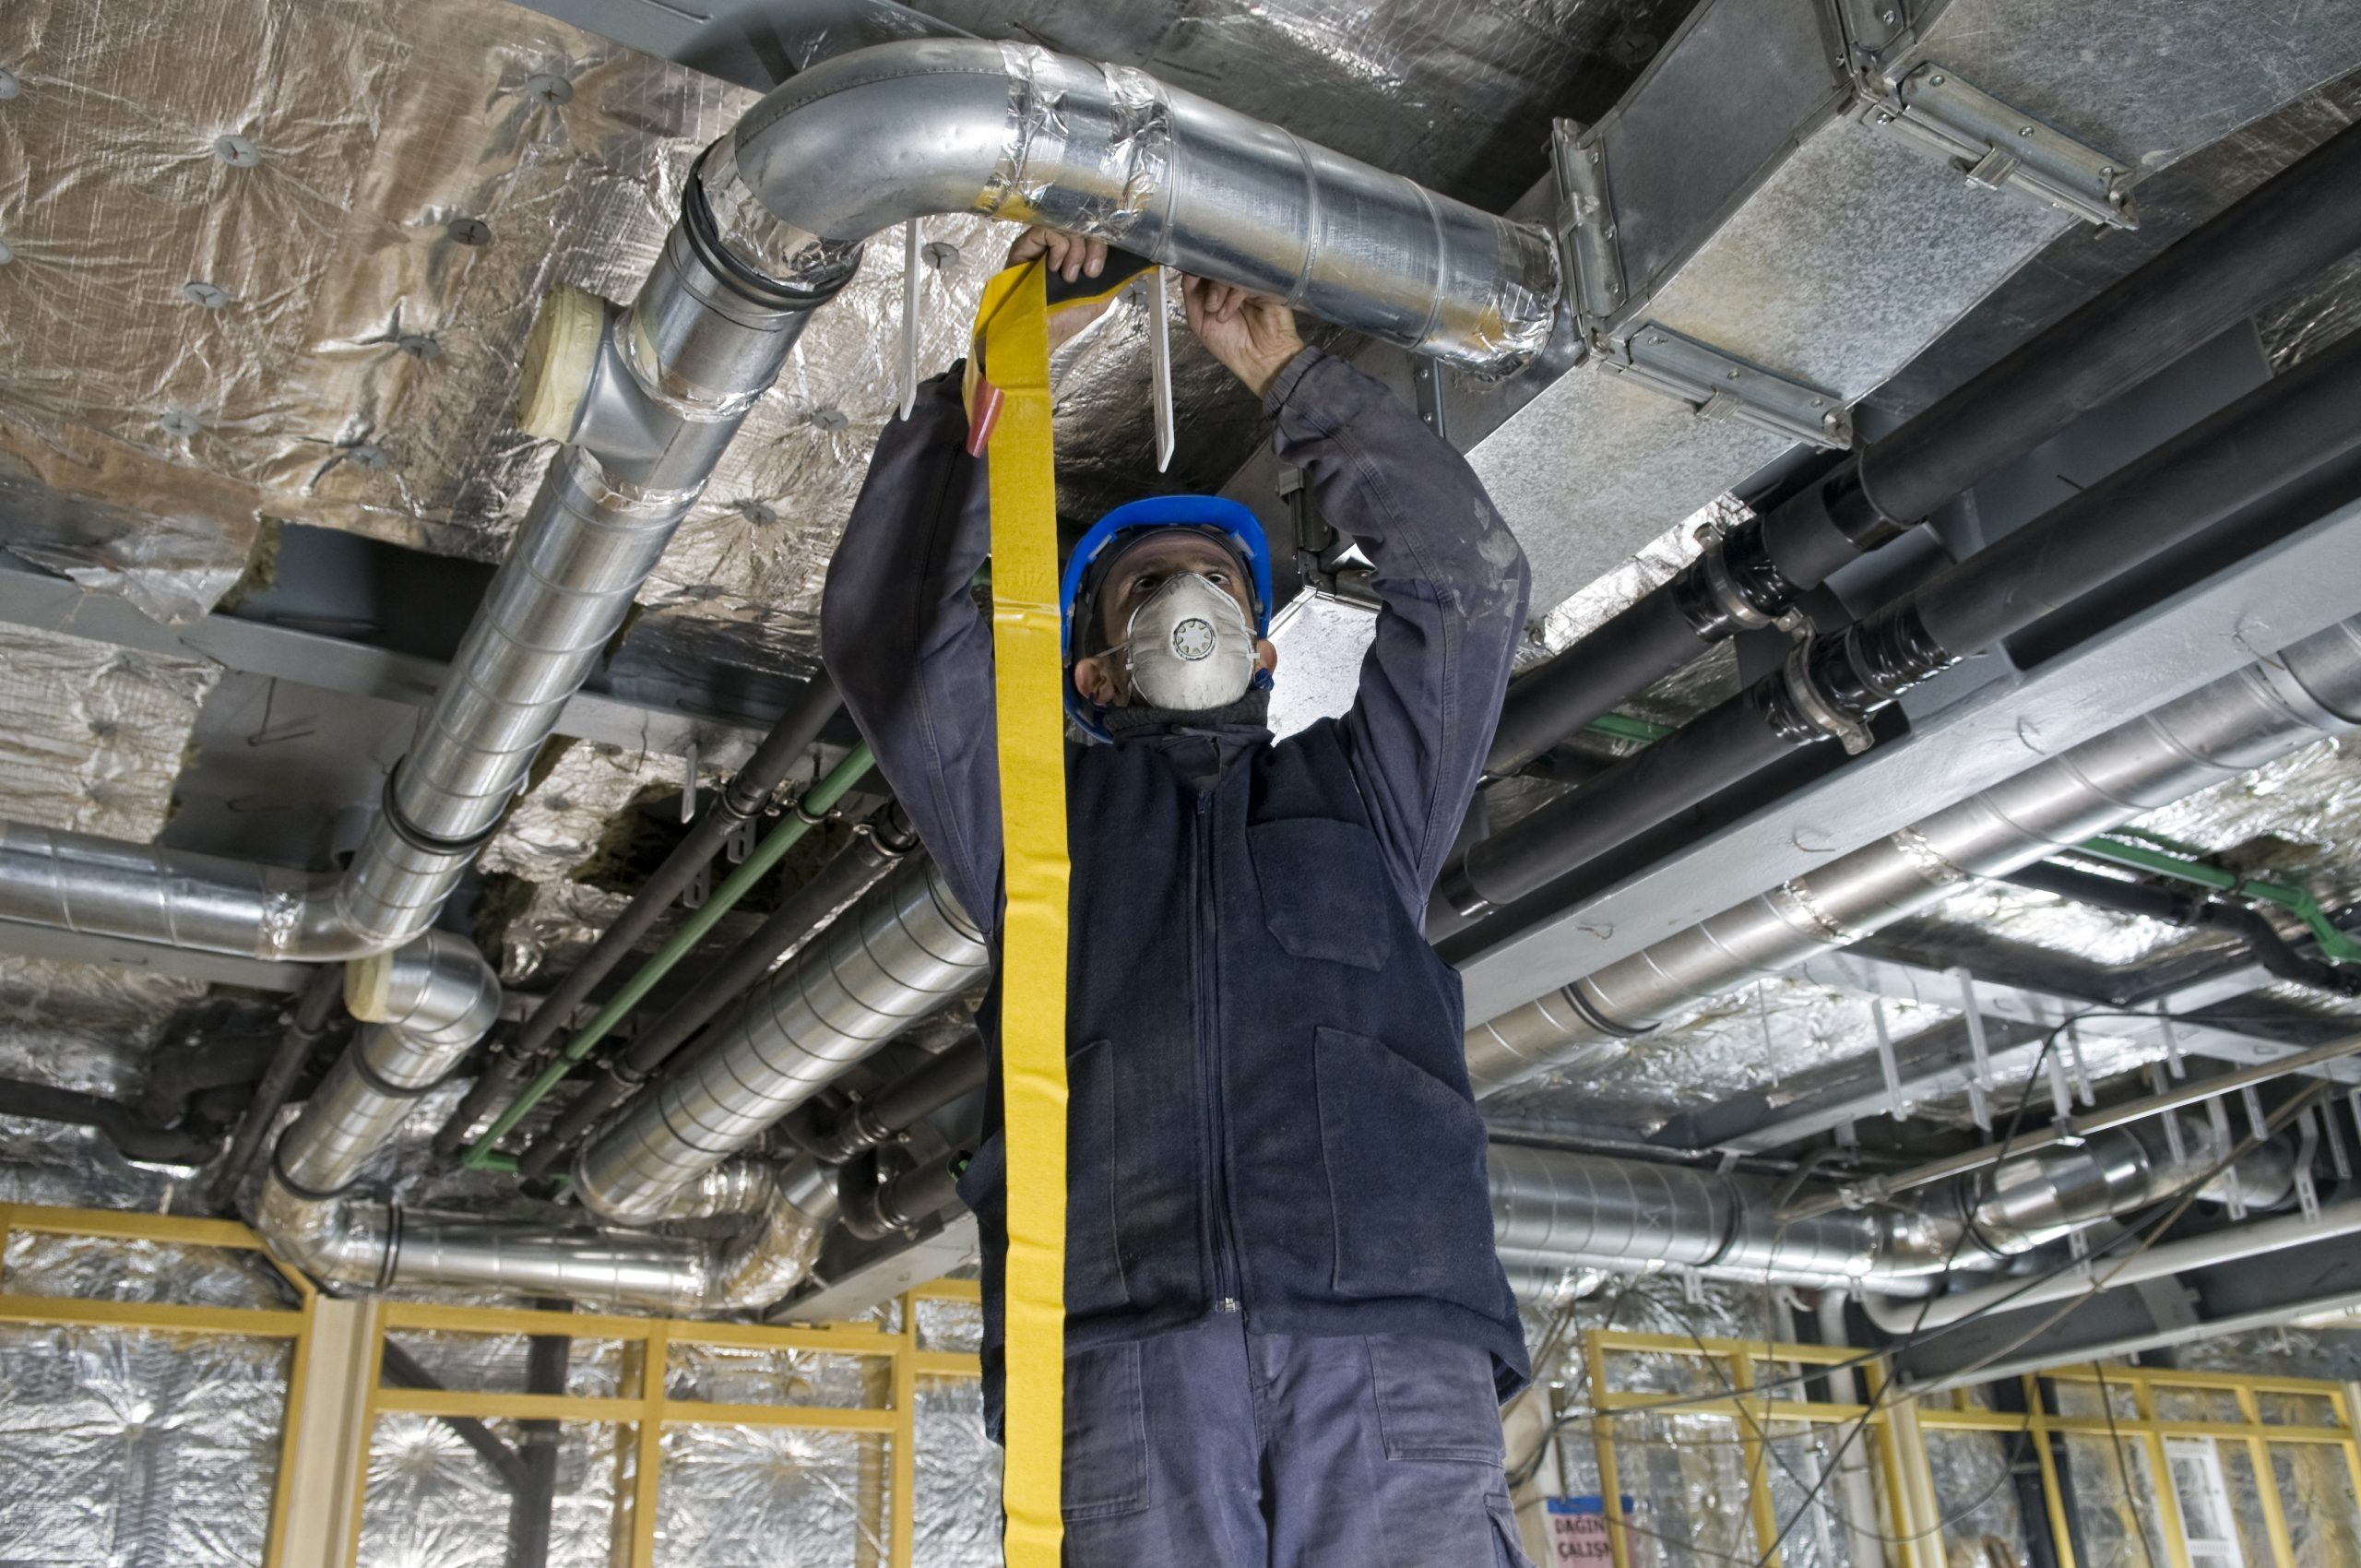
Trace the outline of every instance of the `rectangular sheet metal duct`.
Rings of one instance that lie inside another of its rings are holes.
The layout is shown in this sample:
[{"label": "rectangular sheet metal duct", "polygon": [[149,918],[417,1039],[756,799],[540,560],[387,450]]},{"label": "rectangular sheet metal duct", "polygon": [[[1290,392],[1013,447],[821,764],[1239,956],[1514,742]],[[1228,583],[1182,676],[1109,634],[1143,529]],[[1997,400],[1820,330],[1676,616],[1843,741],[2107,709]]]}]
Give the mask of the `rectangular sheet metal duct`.
[{"label": "rectangular sheet metal duct", "polygon": [[[2102,212],[2127,221],[2136,209],[2136,181],[2361,64],[2361,7],[2332,6],[2289,12],[2235,0],[2190,0],[2163,9],[2035,0],[1708,0],[1606,118],[1561,136],[1558,154],[1592,358],[1539,392],[1474,447],[1469,457],[1534,561],[1536,607],[1555,605],[1794,444],[1795,434],[1759,422],[1762,410],[1809,415],[1825,397],[1823,440],[1843,443],[1843,409],[1878,387],[2069,225]],[[1715,398],[1692,373],[1685,397],[1668,396],[1646,362],[1694,343],[1718,353]]]}]

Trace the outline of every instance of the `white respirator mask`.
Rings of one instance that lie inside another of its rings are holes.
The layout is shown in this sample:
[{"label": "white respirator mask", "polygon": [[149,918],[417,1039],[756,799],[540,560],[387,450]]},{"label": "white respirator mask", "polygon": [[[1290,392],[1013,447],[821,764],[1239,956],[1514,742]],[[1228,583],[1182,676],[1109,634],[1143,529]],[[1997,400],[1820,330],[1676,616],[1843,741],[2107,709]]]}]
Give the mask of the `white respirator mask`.
[{"label": "white respirator mask", "polygon": [[1123,642],[1108,650],[1121,655],[1135,700],[1155,707],[1180,711],[1201,711],[1223,707],[1245,696],[1258,667],[1255,633],[1234,597],[1203,575],[1189,573],[1171,576],[1133,611]]}]

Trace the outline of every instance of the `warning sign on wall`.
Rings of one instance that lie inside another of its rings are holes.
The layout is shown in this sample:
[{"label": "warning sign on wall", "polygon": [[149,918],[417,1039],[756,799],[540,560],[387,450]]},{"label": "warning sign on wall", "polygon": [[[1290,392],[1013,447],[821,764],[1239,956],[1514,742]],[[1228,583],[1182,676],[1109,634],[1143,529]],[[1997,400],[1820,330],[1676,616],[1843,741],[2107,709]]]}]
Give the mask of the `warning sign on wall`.
[{"label": "warning sign on wall", "polygon": [[[1548,1526],[1550,1559],[1552,1565],[1608,1564],[1612,1559],[1606,1522],[1604,1499],[1597,1495],[1548,1498],[1545,1504]],[[1631,1503],[1629,1498],[1623,1500],[1624,1515],[1628,1518]]]}]

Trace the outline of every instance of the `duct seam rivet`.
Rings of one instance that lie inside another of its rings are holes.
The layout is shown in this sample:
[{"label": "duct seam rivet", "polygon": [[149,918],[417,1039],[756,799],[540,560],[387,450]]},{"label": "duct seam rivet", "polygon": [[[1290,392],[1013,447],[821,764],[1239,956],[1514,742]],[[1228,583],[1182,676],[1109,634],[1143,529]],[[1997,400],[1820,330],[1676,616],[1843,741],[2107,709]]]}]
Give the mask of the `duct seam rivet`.
[{"label": "duct seam rivet", "polygon": [[445,232],[448,237],[458,244],[471,247],[485,247],[492,243],[492,236],[489,226],[481,220],[471,217],[461,217],[451,220],[446,225]]},{"label": "duct seam rivet", "polygon": [[255,142],[243,136],[234,134],[224,134],[216,137],[212,146],[213,152],[219,160],[232,167],[248,168],[257,165],[262,159]]},{"label": "duct seam rivet", "polygon": [[227,304],[231,297],[225,291],[211,283],[200,280],[191,280],[184,286],[184,294],[191,303],[208,310],[217,310]]},{"label": "duct seam rivet", "polygon": [[529,77],[525,85],[526,95],[543,104],[552,106],[561,106],[569,102],[574,95],[574,89],[564,77],[553,74],[542,73]]}]

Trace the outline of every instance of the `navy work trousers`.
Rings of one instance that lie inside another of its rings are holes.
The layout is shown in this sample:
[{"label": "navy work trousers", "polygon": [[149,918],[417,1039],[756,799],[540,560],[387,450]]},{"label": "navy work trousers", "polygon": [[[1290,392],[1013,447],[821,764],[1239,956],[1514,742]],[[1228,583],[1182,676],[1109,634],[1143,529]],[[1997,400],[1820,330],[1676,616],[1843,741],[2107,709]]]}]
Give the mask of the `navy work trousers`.
[{"label": "navy work trousers", "polygon": [[1315,1337],[1247,1332],[1239,1314],[1225,1314],[1186,1332],[1078,1351],[1067,1360],[1064,1500],[1066,1568],[1529,1568],[1508,1498],[1490,1357],[1473,1348],[1403,1336]]}]

